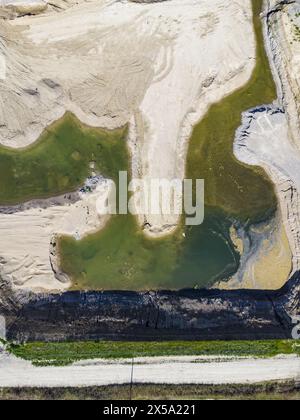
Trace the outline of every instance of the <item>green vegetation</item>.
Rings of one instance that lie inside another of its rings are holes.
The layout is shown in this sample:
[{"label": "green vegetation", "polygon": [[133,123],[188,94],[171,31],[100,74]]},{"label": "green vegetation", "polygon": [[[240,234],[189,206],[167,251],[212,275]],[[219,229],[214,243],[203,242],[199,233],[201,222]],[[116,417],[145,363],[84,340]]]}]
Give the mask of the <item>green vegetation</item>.
[{"label": "green vegetation", "polygon": [[124,358],[128,359],[140,357],[169,356],[210,356],[214,355],[221,356],[250,356],[264,358],[269,357],[273,357],[280,354],[300,354],[300,347],[299,342],[291,340],[272,340],[268,341],[231,341],[227,342],[223,341],[191,342],[104,342],[72,342],[50,343],[40,342],[28,343],[20,345],[9,345],[8,348],[15,356],[31,361],[36,365],[44,366],[47,365],[67,365],[80,360],[94,359],[98,358],[109,359],[115,359]]},{"label": "green vegetation", "polygon": [[294,24],[294,41],[300,42],[300,27],[298,25]]},{"label": "green vegetation", "polygon": [[121,400],[169,400],[173,401],[178,400],[300,400],[299,384],[292,382],[270,382],[258,384],[214,385],[159,385],[151,384],[117,385],[93,387],[82,387],[44,388],[0,388],[0,400],[104,400],[108,401]]},{"label": "green vegetation", "polygon": [[95,162],[95,169],[108,177],[116,179],[119,170],[126,170],[129,160],[126,143],[127,127],[110,132],[105,130],[88,128],[79,123],[77,119],[69,113],[60,120],[47,129],[38,142],[22,150],[14,150],[0,146],[0,204],[16,204],[30,199],[50,197],[72,191],[81,186],[86,178],[90,175],[90,163]]}]

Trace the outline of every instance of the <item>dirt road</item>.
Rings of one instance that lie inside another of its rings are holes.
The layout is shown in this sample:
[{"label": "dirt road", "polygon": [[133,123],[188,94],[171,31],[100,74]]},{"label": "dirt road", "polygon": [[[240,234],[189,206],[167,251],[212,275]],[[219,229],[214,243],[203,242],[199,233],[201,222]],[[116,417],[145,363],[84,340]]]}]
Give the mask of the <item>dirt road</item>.
[{"label": "dirt road", "polygon": [[130,383],[132,378],[134,383],[181,384],[222,384],[255,383],[274,380],[278,381],[285,380],[300,380],[300,358],[295,356],[285,357],[278,357],[271,359],[242,359],[234,360],[230,358],[226,359],[189,357],[135,359],[132,373],[132,361],[87,361],[64,367],[34,367],[28,362],[21,360],[2,352],[0,356],[0,387],[53,387],[76,386],[95,386]]}]

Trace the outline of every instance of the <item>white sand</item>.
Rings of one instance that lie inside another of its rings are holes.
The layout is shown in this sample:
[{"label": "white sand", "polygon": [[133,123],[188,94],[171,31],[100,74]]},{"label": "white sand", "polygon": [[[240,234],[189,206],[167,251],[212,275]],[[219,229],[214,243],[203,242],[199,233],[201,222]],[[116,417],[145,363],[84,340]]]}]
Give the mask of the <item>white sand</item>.
[{"label": "white sand", "polygon": [[[211,103],[221,100],[223,96],[246,83],[254,66],[255,48],[251,16],[250,1],[237,1],[179,0],[145,5],[123,2],[98,0],[78,5],[64,3],[64,11],[55,14],[52,9],[40,16],[29,16],[11,21],[1,21],[0,33],[5,36],[0,47],[0,52],[6,55],[6,79],[0,82],[0,143],[16,148],[23,147],[35,141],[48,124],[60,117],[67,110],[71,110],[83,121],[91,125],[113,128],[130,121],[130,146],[133,157],[133,175],[147,179],[183,177],[187,145],[192,126],[204,115]],[[250,122],[249,134],[240,142],[248,148],[235,148],[236,156],[245,162],[262,165],[271,176],[276,185],[281,202],[281,212],[293,254],[293,271],[299,269],[300,259],[298,194],[299,182],[299,104],[294,99],[299,95],[300,43],[294,42],[293,25],[288,13],[278,12],[270,34],[266,32],[267,45],[278,86],[280,105],[286,110],[285,114],[269,115],[269,111],[256,115],[259,119],[267,115],[272,127],[258,134],[255,120]],[[75,216],[73,206],[43,209],[31,209],[11,215],[0,215],[1,236],[0,249],[2,272],[18,285],[39,289],[65,288],[68,283],[58,274],[54,277],[49,260],[50,241],[57,233],[64,232],[74,235],[80,230],[82,235],[102,225],[91,212],[90,220],[84,220],[85,201],[75,204],[75,209],[81,208],[81,216]],[[274,287],[265,277],[264,270],[255,266],[270,265],[274,259],[283,269],[276,281],[276,287],[282,285],[288,277],[290,253],[282,229],[278,228],[267,245],[264,241],[230,283],[230,287]],[[146,215],[139,222],[150,222],[149,234],[157,236],[173,230],[177,223],[177,217],[152,216]]]},{"label": "white sand", "polygon": [[102,228],[107,220],[107,216],[99,216],[96,209],[96,201],[100,195],[104,196],[106,192],[105,182],[100,182],[95,191],[90,193],[74,194],[74,199],[70,200],[68,195],[55,199],[39,201],[46,208],[40,208],[37,202],[32,202],[27,209],[11,214],[1,214],[0,221],[0,229],[1,233],[0,242],[0,276],[10,281],[15,286],[19,288],[29,288],[36,291],[49,290],[64,290],[70,286],[68,279],[60,273],[57,264],[56,248],[49,244],[55,243],[57,234],[71,235],[79,239]]},{"label": "white sand", "polygon": [[[139,178],[183,178],[187,145],[193,125],[204,116],[210,104],[218,101],[235,89],[245,84],[250,77],[255,63],[255,47],[250,0],[238,0],[234,2],[227,0],[175,0],[153,4],[139,4],[123,1],[99,0],[78,4],[56,14],[52,9],[40,16],[29,16],[1,22],[0,33],[4,38],[0,50],[6,57],[6,79],[0,82],[0,143],[19,149],[34,142],[49,124],[63,115],[66,110],[72,111],[84,122],[92,126],[114,128],[130,121],[130,146],[133,157],[133,175]],[[2,270],[16,284],[36,289],[66,288],[66,283],[55,280],[49,266],[49,247],[51,236],[65,230],[66,222],[73,226],[65,231],[75,235],[76,230],[89,231],[79,217],[70,215],[71,208],[66,211],[64,207],[41,210],[30,210],[9,216],[0,214],[0,225],[5,234],[0,236],[0,254],[3,259]],[[177,217],[147,216],[139,221],[150,223],[150,234],[159,235],[173,230],[178,221]],[[94,228],[97,224],[91,215],[90,225]],[[78,204],[85,209],[85,202]]]},{"label": "white sand", "polygon": [[[277,83],[279,102],[271,106],[244,113],[243,124],[237,134],[234,150],[237,157],[243,162],[263,166],[275,184],[280,202],[281,217],[287,234],[292,255],[292,273],[300,269],[300,220],[299,216],[300,162],[300,104],[298,99],[300,92],[300,40],[295,41],[294,26],[295,21],[300,27],[300,18],[296,19],[295,14],[300,11],[300,4],[286,5],[283,10],[275,13],[271,22],[271,32],[266,33],[267,48],[274,73],[274,77]],[[281,273],[280,259],[273,255],[274,265],[279,267],[277,273]],[[262,270],[260,277],[269,275],[269,263],[265,263],[266,275]],[[271,0],[268,4],[273,5],[279,2]],[[256,265],[252,261],[252,268]],[[262,256],[261,261],[266,257]]]},{"label": "white sand", "polygon": [[[255,48],[250,0],[240,0],[233,2],[222,0],[175,0],[153,4],[142,4],[99,0],[91,3],[83,3],[58,14],[49,13],[36,17],[25,17],[4,25],[2,31],[9,40],[17,37],[17,44],[7,42],[3,48],[9,52],[7,63],[7,78],[0,87],[3,102],[0,106],[0,142],[11,147],[22,147],[33,142],[48,124],[63,115],[66,110],[72,110],[83,122],[93,125],[112,128],[130,120],[132,124],[130,142],[133,158],[133,169],[135,177],[154,178],[183,178],[187,144],[191,131],[191,126],[203,117],[211,103],[219,101],[226,95],[247,82],[255,65]],[[177,224],[178,217],[160,217],[147,217],[152,232],[165,234]]]},{"label": "white sand", "polygon": [[[255,62],[255,47],[252,20],[251,6],[249,1],[228,2],[224,1],[210,1],[190,2],[182,1],[162,4],[161,7],[169,10],[168,16],[161,21],[160,30],[170,37],[169,45],[162,47],[156,68],[160,70],[156,76],[156,83],[152,83],[132,120],[131,143],[134,161],[133,166],[135,177],[169,179],[184,177],[187,147],[193,126],[203,117],[212,103],[217,102],[237,88],[243,86],[250,78]],[[178,217],[145,215],[139,218],[141,223],[146,222],[150,224],[149,233],[155,236],[172,231],[177,225]],[[155,18],[158,22],[161,9],[157,8]],[[189,9],[186,4],[194,4]],[[171,42],[172,37],[177,42]]]}]

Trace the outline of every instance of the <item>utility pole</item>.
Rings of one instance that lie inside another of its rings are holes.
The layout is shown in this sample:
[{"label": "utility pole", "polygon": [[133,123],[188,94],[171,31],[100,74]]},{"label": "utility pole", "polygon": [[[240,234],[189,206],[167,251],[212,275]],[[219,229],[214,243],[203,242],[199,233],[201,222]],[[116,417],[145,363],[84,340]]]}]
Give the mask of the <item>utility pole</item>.
[{"label": "utility pole", "polygon": [[134,373],[134,358],[132,358],[131,374],[130,389],[130,402],[132,399],[133,383]]}]

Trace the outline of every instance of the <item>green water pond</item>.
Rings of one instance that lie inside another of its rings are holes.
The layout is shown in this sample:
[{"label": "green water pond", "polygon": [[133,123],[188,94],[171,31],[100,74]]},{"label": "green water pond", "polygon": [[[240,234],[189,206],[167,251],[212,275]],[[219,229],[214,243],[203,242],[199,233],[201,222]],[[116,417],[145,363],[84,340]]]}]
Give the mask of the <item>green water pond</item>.
[{"label": "green water pond", "polygon": [[[271,217],[276,210],[277,202],[273,186],[262,169],[245,165],[237,161],[233,154],[233,141],[236,130],[241,122],[241,113],[249,108],[265,103],[271,103],[276,97],[276,90],[264,47],[260,14],[263,0],[252,0],[254,15],[253,21],[257,42],[257,62],[251,79],[245,86],[211,107],[203,120],[195,127],[190,141],[187,159],[186,174],[189,179],[205,179],[205,222],[199,227],[179,227],[176,233],[162,239],[153,240],[145,237],[133,216],[113,216],[104,229],[79,241],[69,237],[60,238],[59,245],[62,269],[73,279],[72,289],[101,290],[117,290],[177,289],[212,286],[216,280],[227,279],[238,270],[240,256],[230,237],[230,229],[232,225],[248,227]],[[95,162],[96,170],[105,176],[116,180],[119,171],[130,169],[130,159],[126,145],[127,127],[113,131],[86,128],[68,113],[64,118],[51,126],[34,145],[21,151],[0,147],[0,204],[15,204],[34,198],[49,197],[74,190],[79,187],[90,174],[90,161]]]},{"label": "green water pond", "polygon": [[198,179],[205,179],[205,200],[206,204],[204,225],[184,229],[181,226],[175,234],[164,239],[152,240],[145,238],[132,216],[115,216],[103,231],[78,242],[71,238],[64,238],[61,243],[62,259],[62,268],[75,280],[74,288],[119,289],[139,290],[144,289],[175,289],[195,287],[211,287],[216,280],[225,279],[236,272],[239,266],[240,256],[230,238],[230,227],[234,225],[247,227],[267,219],[276,211],[277,202],[273,186],[263,170],[257,167],[250,167],[237,161],[233,154],[233,141],[236,130],[241,123],[241,112],[260,104],[272,102],[276,97],[276,91],[264,46],[260,16],[262,0],[253,0],[254,24],[257,43],[257,62],[251,79],[245,86],[211,107],[204,119],[195,127],[189,145],[186,170],[187,178]]}]

